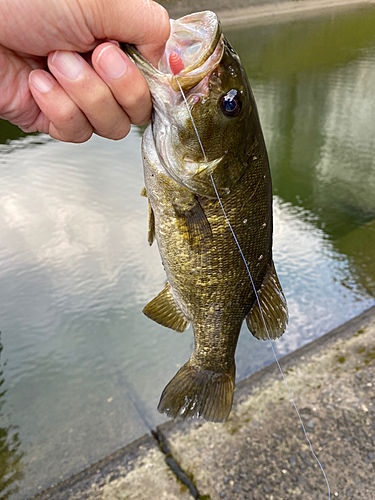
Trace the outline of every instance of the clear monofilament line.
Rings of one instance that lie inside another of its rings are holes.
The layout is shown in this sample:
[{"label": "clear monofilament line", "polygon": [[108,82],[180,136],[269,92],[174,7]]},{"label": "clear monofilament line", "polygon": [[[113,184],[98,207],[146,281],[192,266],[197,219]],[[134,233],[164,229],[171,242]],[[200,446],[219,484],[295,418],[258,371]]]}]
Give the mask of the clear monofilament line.
[{"label": "clear monofilament line", "polygon": [[306,429],[290,389],[278,359],[271,339],[267,328],[259,298],[251,273],[240,245],[228,218],[215,184],[201,140],[192,115],[184,93],[176,75],[175,76],[176,80],[187,109],[190,118],[202,152],[205,161],[207,165],[210,177],[214,190],[222,211],[243,261],[250,279],[261,315],[262,321],[264,325],[268,340],[270,344],[274,357],[276,363],[282,378],[285,384],[292,402],[301,426],[306,440],[309,446],[311,453],[318,465],[324,477],[328,491],[328,500],[331,498],[329,482],[324,469],[313,449],[311,441],[308,437]]}]

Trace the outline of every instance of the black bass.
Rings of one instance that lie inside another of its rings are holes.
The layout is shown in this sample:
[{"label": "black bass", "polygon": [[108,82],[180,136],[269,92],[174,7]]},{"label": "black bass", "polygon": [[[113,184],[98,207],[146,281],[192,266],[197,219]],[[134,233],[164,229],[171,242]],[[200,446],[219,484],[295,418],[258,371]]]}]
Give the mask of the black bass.
[{"label": "black bass", "polygon": [[[156,70],[130,45],[124,49],[144,74],[150,88],[154,109],[151,123],[144,133],[142,146],[146,195],[149,201],[149,220],[148,239],[150,244],[156,239],[168,280],[162,291],[143,309],[146,315],[160,324],[182,332],[192,323],[195,343],[191,358],[177,373],[163,391],[158,409],[172,417],[201,417],[213,421],[226,421],[231,409],[235,382],[235,351],[241,326],[244,318],[251,333],[258,339],[268,339],[261,313],[249,276],[221,207],[213,185],[213,179],[224,210],[244,255],[255,285],[270,338],[278,338],[284,332],[288,318],[286,303],[272,260],[272,200],[271,181],[266,150],[255,102],[246,75],[239,58],[222,33],[216,15],[211,11],[192,14],[171,22],[171,34],[163,57]],[[199,143],[196,131],[200,138],[204,152]],[[185,103],[180,87],[187,98]]]}]

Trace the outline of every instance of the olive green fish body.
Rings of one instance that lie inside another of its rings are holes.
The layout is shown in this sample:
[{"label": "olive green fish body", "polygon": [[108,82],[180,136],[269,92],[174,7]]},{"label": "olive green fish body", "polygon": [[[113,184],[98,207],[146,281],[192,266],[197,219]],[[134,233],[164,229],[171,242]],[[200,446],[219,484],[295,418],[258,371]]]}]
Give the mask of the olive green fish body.
[{"label": "olive green fish body", "polygon": [[[272,189],[267,154],[254,99],[245,73],[238,57],[221,33],[214,13],[202,13],[206,35],[218,40],[214,47],[207,42],[208,52],[198,51],[203,63],[177,77],[187,100],[182,98],[173,75],[160,74],[135,58],[149,82],[154,103],[153,121],[145,132],[142,145],[146,194],[149,201],[149,244],[156,238],[168,280],[163,290],[143,310],[147,316],[165,326],[183,332],[191,322],[194,334],[194,349],[190,359],[164,389],[158,408],[170,416],[183,418],[200,416],[213,421],[225,421],[232,406],[235,375],[235,351],[241,326],[245,318],[250,330],[256,338],[267,339],[266,326],[271,338],[277,338],[284,332],[287,319],[286,303],[272,262]],[[190,37],[181,37],[181,30],[192,27],[201,29],[199,13],[180,19],[174,40],[172,32],[172,48],[178,49]],[[233,231],[246,261],[247,269],[235,240]],[[197,132],[203,145],[204,154],[197,138]],[[216,195],[213,180],[222,204]],[[259,304],[254,290],[254,286],[258,293]]]},{"label": "olive green fish body", "polygon": [[[195,341],[194,350],[187,367],[203,379],[202,384],[207,383],[205,379],[222,374],[226,397],[211,408],[204,408],[210,403],[203,400],[200,405],[195,401],[199,391],[199,380],[192,397],[185,402],[184,381],[177,377],[166,389],[158,409],[174,417],[202,415],[209,420],[221,421],[226,419],[231,408],[234,384],[235,366],[234,356],[241,325],[255,303],[255,294],[244,263],[218,200],[196,196],[181,186],[167,175],[161,174],[156,165],[157,157],[149,160],[145,154],[144,166],[146,189],[152,210],[156,237],[168,280],[167,288],[173,299],[172,306],[166,312],[158,300],[145,308],[145,314],[166,326],[171,326],[169,320],[181,312],[185,320],[181,329],[192,323]],[[248,159],[249,164],[243,176],[228,196],[222,198],[223,207],[247,261],[256,289],[260,291],[263,281],[273,272],[272,255],[272,203],[270,187],[270,175],[263,140],[260,135],[253,146]],[[178,411],[174,410],[170,398],[177,399]],[[212,399],[216,397],[215,389],[210,387]],[[186,364],[179,373],[181,378],[186,370]],[[151,136],[151,128],[146,135]]]}]

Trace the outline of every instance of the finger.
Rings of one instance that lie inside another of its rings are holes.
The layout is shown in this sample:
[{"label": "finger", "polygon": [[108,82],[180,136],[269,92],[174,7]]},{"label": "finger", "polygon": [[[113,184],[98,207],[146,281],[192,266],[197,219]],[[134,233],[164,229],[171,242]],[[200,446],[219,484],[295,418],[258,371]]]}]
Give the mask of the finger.
[{"label": "finger", "polygon": [[87,24],[96,39],[102,40],[107,39],[114,39],[122,42],[126,42],[135,44],[146,59],[156,66],[162,56],[164,51],[165,44],[169,36],[170,30],[169,16],[164,7],[157,3],[150,0],[114,0],[110,2],[106,0],[99,0],[95,2],[87,0],[80,0]]},{"label": "finger", "polygon": [[111,43],[104,43],[95,49],[92,55],[92,64],[97,73],[107,84],[111,90],[116,100],[125,111],[129,117],[131,122],[136,125],[143,125],[149,121],[152,107],[149,89],[145,80],[137,66],[131,61],[119,47]]},{"label": "finger", "polygon": [[87,141],[91,136],[93,132],[93,128],[82,111],[78,107],[50,74],[42,70],[33,70],[29,76],[29,86],[32,94],[41,111],[33,124],[28,127],[26,131],[36,131],[47,133],[52,137],[61,141],[68,142],[75,142],[79,143]]},{"label": "finger", "polygon": [[129,118],[122,107],[117,102],[108,86],[83,58],[78,54],[74,52],[62,51],[57,51],[49,54],[48,59],[48,65],[50,70],[61,86],[73,101],[85,115],[97,134],[112,139],[120,139],[124,137],[129,133],[130,127],[130,122]]},{"label": "finger", "polygon": [[22,57],[0,45],[0,117],[6,119],[22,128],[24,126],[33,122],[38,114],[39,110],[30,92],[28,82],[29,74],[32,68]]}]

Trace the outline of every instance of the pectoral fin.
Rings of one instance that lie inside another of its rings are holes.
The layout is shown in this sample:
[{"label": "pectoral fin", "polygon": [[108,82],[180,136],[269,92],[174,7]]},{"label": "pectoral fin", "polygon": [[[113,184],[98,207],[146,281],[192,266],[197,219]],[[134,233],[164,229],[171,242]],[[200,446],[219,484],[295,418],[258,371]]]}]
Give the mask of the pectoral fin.
[{"label": "pectoral fin", "polygon": [[196,245],[200,246],[205,243],[212,239],[212,231],[208,220],[200,204],[197,202],[191,210],[185,213],[186,220],[188,231],[190,244],[192,245],[196,244]]},{"label": "pectoral fin", "polygon": [[200,202],[197,197],[193,196],[187,203],[185,200],[179,200],[179,204],[175,203],[174,206],[176,214],[187,231],[188,241],[191,246],[202,247],[208,244],[212,237],[212,232],[210,224]]},{"label": "pectoral fin", "polygon": [[183,332],[189,326],[189,322],[184,315],[176,303],[171,293],[169,283],[167,283],[163,289],[152,301],[147,304],[143,310],[143,312],[147,317],[164,326],[170,328],[179,332]]},{"label": "pectoral fin", "polygon": [[148,220],[148,235],[147,233],[148,241],[149,245],[151,246],[154,240],[155,236],[155,219],[153,210],[151,206],[150,202],[148,202],[149,215]]},{"label": "pectoral fin", "polygon": [[[149,210],[148,219],[148,232],[147,236],[149,245],[151,246],[155,238],[155,219],[153,210],[149,201],[148,202],[148,212]],[[140,195],[147,198],[147,192],[145,186],[144,186],[141,191]]]},{"label": "pectoral fin", "polygon": [[[271,272],[267,276],[258,292],[258,296],[263,316],[270,338],[273,339],[279,338],[284,332],[288,321],[288,313],[286,300],[277,276],[274,265],[272,262]],[[246,322],[249,329],[253,336],[264,341],[268,339],[258,302],[256,301],[246,318]]]}]

